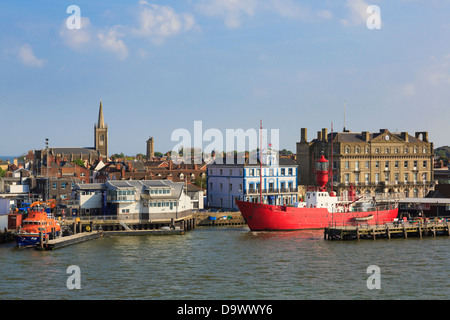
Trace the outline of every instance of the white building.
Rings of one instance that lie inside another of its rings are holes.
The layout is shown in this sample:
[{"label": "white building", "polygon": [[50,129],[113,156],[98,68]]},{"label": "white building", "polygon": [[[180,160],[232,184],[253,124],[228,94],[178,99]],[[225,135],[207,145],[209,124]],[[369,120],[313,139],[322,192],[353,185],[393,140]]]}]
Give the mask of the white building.
[{"label": "white building", "polygon": [[[237,209],[235,199],[254,202],[259,202],[262,195],[262,203],[281,205],[285,204],[290,205],[294,204],[298,200],[297,177],[297,165],[295,161],[289,158],[282,158],[274,157],[272,153],[268,152],[263,159],[262,171],[260,176],[261,163],[250,164],[248,158],[244,159],[240,159],[243,164],[239,164],[239,160],[235,158],[233,164],[227,164],[224,159],[223,164],[212,163],[208,165],[207,176],[207,196],[209,207],[218,208]],[[262,190],[260,190],[260,185],[262,179]]]},{"label": "white building", "polygon": [[136,219],[148,221],[162,219],[180,218],[190,213],[195,204],[200,205],[197,201],[192,201],[192,198],[187,194],[185,184],[181,182],[173,182],[169,180],[148,180],[144,181],[128,180],[123,180],[119,181],[111,181],[101,184],[81,184],[77,186],[77,198],[81,215],[102,216],[115,216],[125,219]]}]

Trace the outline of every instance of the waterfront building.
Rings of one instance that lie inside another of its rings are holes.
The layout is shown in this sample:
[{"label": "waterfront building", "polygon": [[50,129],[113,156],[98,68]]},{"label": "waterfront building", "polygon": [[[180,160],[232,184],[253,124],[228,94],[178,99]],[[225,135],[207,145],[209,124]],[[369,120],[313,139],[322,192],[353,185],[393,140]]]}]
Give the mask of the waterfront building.
[{"label": "waterfront building", "polygon": [[408,132],[394,133],[386,129],[382,129],[377,133],[363,132],[353,132],[346,130],[342,132],[328,133],[327,129],[317,132],[317,138],[311,141],[307,141],[307,128],[301,128],[301,140],[297,144],[298,185],[315,185],[313,170],[315,160],[322,154],[327,158],[333,170],[333,189],[339,194],[347,192],[352,185],[358,195],[374,196],[379,193],[386,194],[395,194],[401,197],[424,197],[434,188],[433,165],[433,143],[429,141],[428,132],[416,132],[414,136],[408,134]]},{"label": "waterfront building", "polygon": [[[167,180],[145,180],[137,181],[131,180],[123,181],[108,181],[104,183],[82,184],[77,185],[76,190],[76,195],[77,203],[74,203],[74,209],[79,210],[80,216],[105,216],[136,220],[153,221],[160,219],[177,219],[188,215],[194,207],[196,201],[198,206],[198,199],[192,199],[189,195],[185,183],[175,182]],[[196,197],[203,197],[203,194]]]},{"label": "waterfront building", "polygon": [[[234,163],[230,164],[224,159],[220,165],[216,160],[207,166],[207,199],[209,207],[220,208],[225,208],[229,210],[237,209],[235,199],[254,202],[260,202],[260,197],[262,194],[262,202],[275,205],[292,204],[298,200],[297,177],[297,165],[295,161],[290,158],[280,157],[275,157],[272,152],[268,152],[263,159],[262,172],[259,160],[255,163],[251,164],[248,157],[241,159],[234,157]],[[271,157],[272,161],[267,160]],[[261,179],[262,181],[262,191],[261,188]]]}]

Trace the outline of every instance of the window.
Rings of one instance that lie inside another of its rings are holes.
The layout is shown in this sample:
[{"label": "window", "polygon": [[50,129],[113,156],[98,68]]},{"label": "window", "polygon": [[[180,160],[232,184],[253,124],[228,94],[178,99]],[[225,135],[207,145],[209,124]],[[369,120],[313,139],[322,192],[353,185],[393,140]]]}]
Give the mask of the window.
[{"label": "window", "polygon": [[346,185],[349,184],[349,174],[348,173],[344,175],[344,180]]},{"label": "window", "polygon": [[369,183],[369,174],[367,173],[365,173],[365,184],[368,185]]},{"label": "window", "polygon": [[380,153],[380,149],[379,148],[375,148],[375,153],[378,154]]},{"label": "window", "polygon": [[350,151],[349,147],[345,147],[345,154],[348,154]]},{"label": "window", "polygon": [[385,161],[385,170],[389,170],[389,161]]},{"label": "window", "polygon": [[355,148],[355,153],[358,154],[360,153],[360,148],[358,147]]},{"label": "window", "polygon": [[423,168],[427,168],[427,161],[423,161]]},{"label": "window", "polygon": [[369,167],[370,162],[369,161],[365,161],[365,168],[368,169]]},{"label": "window", "polygon": [[61,183],[61,189],[66,189],[66,187],[67,183]]},{"label": "window", "polygon": [[399,161],[395,161],[394,166],[395,168],[399,168]]},{"label": "window", "polygon": [[291,175],[293,174],[293,169],[291,168],[288,169],[288,174]]},{"label": "window", "polygon": [[395,154],[398,154],[399,152],[399,148],[395,148],[394,151]]},{"label": "window", "polygon": [[359,171],[359,161],[356,161],[355,164],[355,171]]},{"label": "window", "polygon": [[285,170],[283,167],[281,170],[281,174],[280,172],[281,176],[283,176],[285,175]]},{"label": "window", "polygon": [[390,153],[389,147],[388,149],[386,146],[385,151],[386,154]]},{"label": "window", "polygon": [[409,152],[408,147],[404,147],[404,153],[408,153]]},{"label": "window", "polygon": [[408,168],[408,161],[404,161],[404,168]]},{"label": "window", "polygon": [[349,161],[345,161],[345,169],[349,169]]},{"label": "window", "polygon": [[379,161],[375,161],[375,168],[379,168],[380,166],[380,165]]},{"label": "window", "polygon": [[414,161],[414,168],[417,168],[417,161]]},{"label": "window", "polygon": [[379,182],[380,175],[381,174],[377,173],[375,175],[375,184],[378,184]]},{"label": "window", "polygon": [[404,182],[407,183],[408,181],[408,173],[404,173]]},{"label": "window", "polygon": [[57,183],[53,183],[52,185],[52,189],[56,189],[57,187]]},{"label": "window", "polygon": [[356,173],[355,176],[355,185],[358,185],[359,183],[359,173]]}]

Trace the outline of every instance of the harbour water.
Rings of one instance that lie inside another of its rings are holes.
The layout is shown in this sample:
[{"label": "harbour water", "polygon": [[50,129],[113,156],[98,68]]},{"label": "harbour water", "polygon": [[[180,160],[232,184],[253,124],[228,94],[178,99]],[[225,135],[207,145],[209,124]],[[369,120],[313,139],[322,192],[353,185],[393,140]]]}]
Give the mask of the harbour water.
[{"label": "harbour water", "polygon": [[[14,243],[0,245],[0,300],[11,299],[108,299],[209,300],[259,300],[362,299],[450,299],[450,254],[449,250],[450,238],[446,237],[365,241],[324,241],[323,230],[286,232],[252,232],[245,226],[200,227],[183,235],[155,236],[106,237],[52,251],[42,251],[16,248]],[[66,269],[73,265],[79,266],[81,289],[70,290],[67,286],[67,280],[71,275]],[[369,289],[366,282],[371,275],[366,268],[375,265],[380,269],[380,289]]]}]

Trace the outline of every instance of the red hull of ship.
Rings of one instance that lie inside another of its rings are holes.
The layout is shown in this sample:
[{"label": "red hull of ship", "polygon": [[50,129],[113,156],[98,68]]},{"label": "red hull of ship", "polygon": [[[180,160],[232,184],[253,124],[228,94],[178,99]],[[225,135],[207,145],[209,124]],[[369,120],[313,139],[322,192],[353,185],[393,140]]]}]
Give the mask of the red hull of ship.
[{"label": "red hull of ship", "polygon": [[370,224],[381,224],[393,221],[398,215],[398,208],[384,210],[361,212],[339,212],[331,213],[325,208],[303,208],[280,206],[240,201],[236,201],[241,213],[251,231],[274,231],[289,230],[318,229],[328,227],[333,224],[342,225],[351,224],[355,224],[355,218],[365,218],[373,215],[372,219],[362,222]]}]

